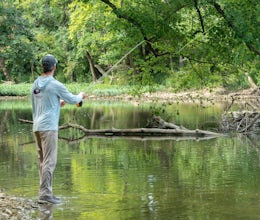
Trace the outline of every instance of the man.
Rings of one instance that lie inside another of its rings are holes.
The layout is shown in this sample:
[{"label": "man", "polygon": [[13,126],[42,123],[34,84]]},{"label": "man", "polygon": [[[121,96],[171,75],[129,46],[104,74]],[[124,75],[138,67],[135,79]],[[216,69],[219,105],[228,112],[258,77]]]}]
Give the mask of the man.
[{"label": "man", "polygon": [[58,132],[58,127],[60,112],[60,106],[64,106],[65,103],[74,104],[80,103],[87,95],[83,92],[79,93],[78,95],[74,95],[67,90],[65,86],[53,77],[58,62],[53,55],[46,55],[42,60],[43,73],[34,82],[32,89],[32,99],[33,121],[33,130],[36,142],[39,162],[39,174],[40,180],[39,199],[39,203],[47,203],[58,204],[62,201],[53,195],[52,186],[53,173],[56,166],[57,158]]}]

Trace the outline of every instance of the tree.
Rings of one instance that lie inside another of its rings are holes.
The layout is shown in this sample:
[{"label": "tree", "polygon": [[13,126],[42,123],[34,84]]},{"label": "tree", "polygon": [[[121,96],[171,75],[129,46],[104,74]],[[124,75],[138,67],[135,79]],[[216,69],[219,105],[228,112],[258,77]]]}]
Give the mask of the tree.
[{"label": "tree", "polygon": [[33,44],[38,49],[34,50],[37,51],[34,56],[35,61],[35,65],[37,68],[37,72],[41,73],[41,68],[40,61],[42,57],[49,53],[54,55],[58,60],[58,67],[56,73],[56,77],[63,81],[70,80],[74,81],[75,80],[73,76],[66,73],[67,69],[68,69],[66,64],[70,62],[71,52],[73,49],[69,40],[68,33],[69,11],[68,7],[72,0],[55,0],[51,1],[39,0],[21,0],[16,2],[16,6],[20,9],[30,22],[30,26],[32,31],[34,35],[34,39]]},{"label": "tree", "polygon": [[59,62],[56,78],[66,81],[95,81],[99,78],[111,72],[123,82],[140,86],[162,84],[178,89],[211,86],[227,86],[235,88],[248,86],[246,79],[250,76],[257,84],[260,80],[259,73],[259,21],[258,16],[260,8],[258,1],[246,0],[232,0],[228,1],[220,0],[128,0],[63,0],[46,1],[42,0],[22,0],[6,1],[0,3],[1,8],[0,27],[1,32],[0,51],[0,73],[2,79],[19,81],[30,78],[30,71],[41,72],[38,63],[46,53],[52,53],[58,58]]},{"label": "tree", "polygon": [[[180,67],[185,67],[185,71],[193,75],[192,82],[198,78],[198,85],[202,85],[207,86],[210,81],[223,82],[224,85],[230,85],[229,79],[232,74],[240,72],[242,62],[245,58],[252,64],[252,55],[247,51],[242,42],[247,42],[246,45],[251,51],[257,47],[238,37],[236,32],[227,21],[227,16],[222,16],[216,8],[219,6],[215,1],[200,1],[196,0],[184,1],[130,1],[117,1],[101,0],[116,17],[111,17],[111,15],[106,13],[107,17],[106,21],[113,25],[111,30],[107,28],[105,29],[114,36],[115,27],[120,29],[119,31],[123,32],[125,37],[124,44],[127,45],[131,42],[146,41],[140,53],[129,56],[129,62],[131,69],[135,72],[143,73],[138,75],[139,83],[150,77],[153,80],[157,80],[174,72],[173,66]],[[253,5],[248,1],[244,4],[237,4],[236,10],[240,12],[244,10],[252,11],[257,3]],[[249,29],[254,28],[255,17],[251,16],[243,25]],[[257,29],[252,39],[257,39]],[[232,8],[232,3],[226,3],[228,7]],[[122,39],[118,39],[117,45],[121,44]],[[85,1],[86,5],[90,5],[90,1]],[[109,51],[112,45],[103,45],[109,47]],[[242,67],[247,70],[247,65]],[[257,14],[255,9],[253,15]],[[95,29],[95,33],[100,30]],[[175,65],[172,60],[176,60]],[[235,84],[239,83],[236,80]],[[228,13],[232,14],[232,11]]]},{"label": "tree", "polygon": [[[236,36],[244,42],[250,51],[251,51],[257,55],[260,55],[260,43],[258,39],[260,28],[260,21],[258,17],[260,12],[260,3],[256,1],[249,0],[241,1],[242,0],[236,1],[230,1],[226,3],[223,3],[225,11],[220,4],[212,0],[207,1],[213,5],[216,10],[220,15],[220,16],[224,18],[228,26],[235,32]],[[221,3],[224,1],[220,1]]]},{"label": "tree", "polygon": [[0,77],[4,80],[12,81],[10,80],[21,81],[23,78],[27,80],[26,73],[33,72],[33,61],[34,57],[33,53],[34,47],[32,43],[33,39],[33,35],[30,30],[30,26],[28,20],[22,15],[21,11],[17,9],[8,1],[3,1],[5,2],[0,3],[0,33],[1,31],[0,40]]}]

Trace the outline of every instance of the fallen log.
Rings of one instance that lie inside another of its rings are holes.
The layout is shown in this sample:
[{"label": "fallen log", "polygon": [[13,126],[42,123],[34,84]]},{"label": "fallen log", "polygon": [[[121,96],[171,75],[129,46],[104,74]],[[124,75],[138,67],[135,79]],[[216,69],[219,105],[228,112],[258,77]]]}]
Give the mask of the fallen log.
[{"label": "fallen log", "polygon": [[114,136],[98,135],[99,136],[93,135],[84,135],[83,137],[77,138],[69,139],[71,138],[63,137],[59,136],[59,139],[66,142],[70,144],[80,143],[80,142],[85,140],[86,139],[97,138],[97,137],[102,139],[103,138],[108,138],[114,140],[119,139],[123,139],[139,141],[145,142],[146,141],[166,141],[164,140],[173,141],[186,141],[190,140],[200,142],[198,141],[203,141],[213,139],[219,137],[217,136],[208,136],[202,137],[182,136]]},{"label": "fallen log", "polygon": [[[142,128],[120,129],[115,128],[107,129],[88,129],[81,125],[77,124],[68,123],[58,127],[61,130],[71,128],[77,129],[89,136],[107,136],[105,137],[112,136],[119,136],[148,137],[173,136],[180,137],[178,136],[195,137],[218,137],[224,135],[222,134],[213,132],[199,129],[191,130],[188,129],[180,126],[174,125],[176,124],[166,122],[159,117],[156,116],[155,120],[160,123],[160,124],[159,128],[151,127],[153,128]],[[25,120],[23,119],[19,119],[20,122],[27,123],[32,123],[32,121]]]},{"label": "fallen log", "polygon": [[60,129],[75,128],[80,130],[86,134],[89,135],[93,135],[100,136],[98,135],[113,136],[172,136],[170,135],[177,136],[194,136],[198,137],[209,136],[220,136],[221,134],[209,131],[202,130],[198,129],[194,130],[182,129],[171,129],[151,128],[142,128],[122,129],[118,129],[114,128],[108,129],[87,129],[81,125],[68,123],[60,127]]}]

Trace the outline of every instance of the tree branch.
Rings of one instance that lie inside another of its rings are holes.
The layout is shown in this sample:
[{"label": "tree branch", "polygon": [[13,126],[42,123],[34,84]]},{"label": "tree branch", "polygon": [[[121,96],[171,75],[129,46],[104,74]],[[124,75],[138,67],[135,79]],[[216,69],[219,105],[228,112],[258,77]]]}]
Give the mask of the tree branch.
[{"label": "tree branch", "polygon": [[218,3],[212,0],[208,0],[209,4],[213,5],[216,10],[224,19],[227,23],[227,24],[237,35],[246,45],[249,50],[257,55],[260,55],[260,51],[256,49],[253,45],[245,40],[242,34],[238,31],[239,28],[235,26],[232,20],[227,17],[224,11]]},{"label": "tree branch", "polygon": [[118,18],[123,19],[124,19],[135,26],[139,29],[146,43],[145,48],[147,52],[148,50],[148,54],[151,53],[155,56],[158,56],[158,50],[154,49],[149,41],[148,37],[147,37],[143,28],[141,24],[142,23],[140,23],[131,17],[123,13],[122,12],[121,10],[116,7],[113,3],[108,0],[100,0],[109,6],[112,10],[113,12]]},{"label": "tree branch", "polygon": [[145,37],[144,29],[143,29],[141,24],[132,18],[127,15],[122,13],[122,11],[118,9],[115,5],[108,0],[100,0],[109,6],[117,17],[121,19],[122,18],[126,20],[130,23],[137,27],[138,27],[138,28],[144,37]]},{"label": "tree branch", "polygon": [[198,6],[198,0],[194,0],[194,5],[198,14],[201,26],[202,30],[203,35],[205,33],[204,22],[201,12]]}]

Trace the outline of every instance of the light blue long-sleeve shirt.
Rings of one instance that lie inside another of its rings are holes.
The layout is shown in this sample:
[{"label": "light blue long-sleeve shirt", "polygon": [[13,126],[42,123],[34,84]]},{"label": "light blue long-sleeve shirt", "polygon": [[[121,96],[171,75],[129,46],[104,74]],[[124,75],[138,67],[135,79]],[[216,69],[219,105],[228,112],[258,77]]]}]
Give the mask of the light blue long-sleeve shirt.
[{"label": "light blue long-sleeve shirt", "polygon": [[33,120],[33,131],[44,131],[51,130],[56,131],[58,130],[58,126],[60,114],[60,101],[61,99],[70,104],[76,104],[82,101],[82,95],[74,95],[68,91],[64,85],[55,79],[51,76],[39,76],[35,81],[33,85],[31,95],[32,93],[32,98]]}]

